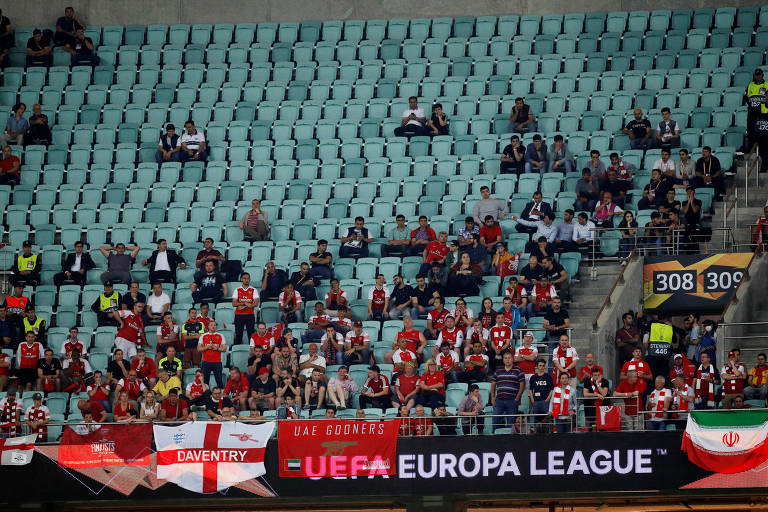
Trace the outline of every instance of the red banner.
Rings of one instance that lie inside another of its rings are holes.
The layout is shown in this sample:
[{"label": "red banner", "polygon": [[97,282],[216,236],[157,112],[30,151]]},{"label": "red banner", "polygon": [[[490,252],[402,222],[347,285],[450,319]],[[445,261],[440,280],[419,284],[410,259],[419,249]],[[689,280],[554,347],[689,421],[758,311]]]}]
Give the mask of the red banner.
[{"label": "red banner", "polygon": [[385,421],[319,420],[280,421],[278,440],[279,447],[280,477],[339,477],[385,475],[396,475],[396,453],[399,422],[395,420]]},{"label": "red banner", "polygon": [[58,465],[74,468],[87,468],[107,466],[150,466],[152,435],[152,424],[101,425],[93,432],[80,432],[70,427],[64,429],[58,453]]}]

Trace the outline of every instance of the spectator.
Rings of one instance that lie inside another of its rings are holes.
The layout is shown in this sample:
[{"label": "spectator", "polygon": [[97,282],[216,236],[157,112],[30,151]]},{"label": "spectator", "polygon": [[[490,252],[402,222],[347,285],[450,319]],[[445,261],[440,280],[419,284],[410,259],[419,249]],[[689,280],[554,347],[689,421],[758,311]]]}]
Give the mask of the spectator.
[{"label": "spectator", "polygon": [[146,296],[139,291],[139,283],[134,281],[130,283],[129,288],[127,293],[121,296],[119,307],[123,310],[132,310],[135,303],[138,302],[146,303]]},{"label": "spectator", "polygon": [[[290,342],[293,341],[291,330],[287,330],[283,339],[286,343],[279,348],[279,352],[276,350],[272,355],[272,366],[273,378],[278,381],[278,385],[282,386],[285,373],[290,372],[291,378],[298,370],[298,361],[295,349],[291,350]],[[279,403],[281,394],[278,388],[278,401]],[[298,386],[298,381],[295,385]]]},{"label": "spectator", "polygon": [[344,364],[345,338],[341,333],[336,332],[334,325],[326,325],[323,336],[320,339],[321,345],[320,350],[325,358],[327,365],[339,365]]},{"label": "spectator", "polygon": [[635,165],[629,162],[623,161],[618,153],[614,152],[609,155],[611,165],[607,167],[607,171],[615,171],[619,180],[625,182],[632,182],[634,175],[637,170]]},{"label": "spectator", "polygon": [[283,286],[283,290],[278,297],[278,301],[279,321],[286,324],[294,322],[300,323],[304,321],[303,302],[302,296],[295,290],[293,284],[289,281]]},{"label": "spectator", "polygon": [[446,268],[450,268],[455,264],[459,262],[461,256],[460,256],[458,244],[454,241],[448,241],[449,252],[445,262]]},{"label": "spectator", "polygon": [[433,136],[442,135],[450,135],[450,122],[447,116],[444,112],[441,103],[434,103],[432,107],[432,112],[430,120],[428,120],[425,129],[425,135]]},{"label": "spectator", "polygon": [[573,237],[573,241],[576,245],[578,249],[591,249],[595,240],[595,224],[591,221],[589,221],[586,213],[582,212],[577,215],[577,224],[574,228]]},{"label": "spectator", "polygon": [[7,313],[8,319],[14,323],[14,329],[16,328],[16,324],[20,324],[25,315],[26,310],[33,304],[33,301],[29,298],[23,295],[24,291],[24,286],[21,282],[13,285],[13,295],[6,296],[4,305]]},{"label": "spectator", "polygon": [[86,272],[91,269],[95,268],[95,264],[89,254],[83,252],[83,242],[77,241],[74,245],[74,253],[68,254],[62,266],[62,272],[54,275],[54,284],[58,287],[67,282],[72,282],[83,287],[86,283]]},{"label": "spectator", "polygon": [[687,350],[686,353],[686,358],[692,362],[698,364],[700,352],[701,326],[699,320],[700,316],[698,313],[694,313],[687,316],[684,320],[684,325],[685,333],[684,344]]},{"label": "spectator", "polygon": [[[16,322],[12,319],[8,313],[5,303],[0,304],[0,349],[9,348],[13,350],[12,346],[15,342],[16,334]],[[8,368],[4,365],[3,356],[0,356],[0,387],[2,387],[2,378],[4,375],[7,379],[7,375],[1,368]],[[19,287],[17,288],[23,291],[23,287]]]},{"label": "spectator", "polygon": [[548,172],[560,172],[567,173],[572,171],[573,167],[573,156],[569,150],[567,145],[564,141],[562,135],[559,134],[554,136],[554,142],[551,146],[547,158],[549,163],[548,168]]},{"label": "spectator", "polygon": [[[457,326],[456,319],[450,314],[446,317],[445,326],[441,331],[432,352],[432,357],[437,359],[438,366],[444,373],[449,370],[454,371],[458,371],[458,367],[454,369],[452,365],[442,364],[447,362],[439,359],[439,354],[448,355],[449,352],[457,357],[455,361],[458,366],[459,360],[459,356],[462,352],[462,347],[464,343],[464,330]],[[458,373],[450,380],[453,382],[457,382]],[[443,350],[443,344],[447,344],[449,351],[447,352]]]},{"label": "spectator", "polygon": [[156,399],[154,392],[150,390],[145,390],[144,395],[144,400],[140,406],[139,415],[139,419],[146,421],[153,421],[159,419],[160,409],[161,405]]},{"label": "spectator", "polygon": [[165,162],[175,162],[179,161],[181,146],[180,136],[176,133],[174,124],[169,123],[166,127],[166,133],[160,136],[158,145],[158,149],[155,154],[155,159],[159,167]]},{"label": "spectator", "polygon": [[526,161],[524,169],[526,174],[534,172],[541,174],[545,173],[548,166],[546,146],[544,144],[541,136],[537,134],[533,136],[533,142],[528,145],[525,154],[525,161]]},{"label": "spectator", "polygon": [[426,115],[423,108],[418,106],[418,100],[416,96],[412,96],[408,98],[409,103],[409,107],[403,111],[401,122],[401,126],[395,128],[394,135],[401,137],[410,137],[416,135],[428,134],[425,130]]},{"label": "spectator", "polygon": [[585,169],[589,169],[594,182],[599,186],[601,181],[607,174],[607,168],[605,164],[601,159],[601,155],[599,151],[594,149],[590,151],[590,160],[585,165]]},{"label": "spectator", "polygon": [[674,183],[676,173],[675,168],[675,163],[673,159],[671,159],[671,152],[669,148],[661,148],[661,157],[654,162],[653,169],[658,169],[663,177],[668,180],[671,187]]},{"label": "spectator", "polygon": [[9,118],[6,124],[4,132],[0,136],[0,147],[4,147],[10,144],[14,143],[20,147],[23,145],[25,135],[30,126],[27,118],[22,116],[26,109],[26,103],[18,103],[13,106],[12,110],[13,114]]},{"label": "spectator", "polygon": [[[655,248],[655,254],[660,255],[663,247],[666,241],[666,237],[667,229],[662,219],[661,214],[657,211],[653,211],[651,214],[651,218],[650,222],[646,223],[643,238],[643,244],[645,248]],[[654,252],[650,252],[650,254],[654,254]]]},{"label": "spectator", "polygon": [[591,172],[588,168],[582,169],[582,177],[576,184],[575,191],[577,198],[574,204],[574,209],[582,211],[593,211],[599,196],[599,188],[597,185],[597,180],[592,176]]},{"label": "spectator", "polygon": [[223,387],[222,374],[222,353],[227,352],[227,346],[225,338],[222,334],[217,332],[217,323],[213,320],[209,322],[207,332],[201,336],[198,342],[197,350],[202,353],[202,359],[201,368],[203,372],[203,382],[209,382],[211,373],[213,373],[217,387]]},{"label": "spectator", "polygon": [[41,30],[36,27],[33,31],[32,36],[27,40],[26,49],[26,67],[40,66],[51,67],[53,64],[53,59],[51,45],[49,40],[43,39],[43,35]]},{"label": "spectator", "polygon": [[205,161],[208,156],[206,140],[204,134],[196,129],[194,122],[188,119],[184,124],[185,130],[180,139],[181,143],[181,150],[179,153],[179,159],[182,163],[190,160]]},{"label": "spectator", "polygon": [[483,273],[480,266],[472,263],[469,254],[465,252],[461,254],[460,261],[451,267],[448,279],[448,287],[455,292],[455,295],[479,295],[480,287],[482,280]]},{"label": "spectator", "polygon": [[369,368],[368,377],[364,384],[359,398],[360,406],[363,409],[371,407],[385,409],[389,407],[389,403],[390,387],[388,378],[384,375],[381,375],[380,369],[377,365],[373,365]]},{"label": "spectator", "polygon": [[121,295],[114,290],[114,286],[110,281],[104,284],[103,291],[94,301],[91,305],[91,309],[97,316],[97,325],[100,327],[115,327],[119,325],[118,320],[114,317],[114,312],[120,310]]},{"label": "spectator", "polygon": [[388,288],[384,284],[385,282],[383,274],[377,274],[375,280],[375,285],[370,288],[368,292],[368,301],[367,320],[373,320],[384,321],[388,319],[390,292]]},{"label": "spectator", "polygon": [[616,333],[616,346],[618,350],[618,354],[620,365],[632,359],[634,350],[639,348],[640,338],[640,330],[634,325],[634,315],[630,312],[626,312],[622,318],[623,324],[622,328],[618,329]]},{"label": "spectator", "polygon": [[528,298],[534,307],[534,314],[537,316],[541,316],[550,312],[554,299],[559,298],[554,285],[552,285],[549,281],[548,273],[543,273],[536,282],[528,296]]},{"label": "spectator", "polygon": [[[107,271],[101,274],[100,279],[102,283],[110,282],[123,284],[127,284],[131,283],[132,279],[130,272],[131,266],[134,262],[137,255],[140,250],[140,246],[127,246],[121,242],[114,246],[100,246],[99,250],[107,261]],[[128,249],[128,254],[125,253]]]},{"label": "spectator", "polygon": [[78,30],[85,30],[86,26],[79,21],[74,15],[74,9],[71,7],[67,7],[63,17],[59,17],[56,23],[56,31],[54,37],[54,41],[57,46],[66,46],[75,44]]},{"label": "spectator", "polygon": [[331,267],[332,257],[331,253],[327,251],[328,240],[320,239],[317,243],[317,250],[309,255],[309,259],[311,266],[309,273],[313,278],[320,279],[330,279],[332,276],[332,272]]},{"label": "spectator", "polygon": [[323,372],[317,369],[313,369],[310,378],[304,383],[304,401],[303,410],[311,410],[323,408],[325,401],[325,397],[327,390],[326,382],[324,378]]},{"label": "spectator", "polygon": [[[489,255],[493,254],[498,243],[502,242],[503,236],[502,230],[492,215],[486,215],[483,220],[483,224],[480,230],[479,236],[480,238],[480,244],[486,248]],[[515,220],[516,216],[511,216],[511,219]]]},{"label": "spectator", "polygon": [[0,185],[8,185],[12,188],[20,183],[20,158],[12,154],[12,148],[6,145],[2,146],[3,152],[3,157],[0,161]]},{"label": "spectator", "polygon": [[616,204],[618,206],[622,208],[625,206],[625,200],[626,194],[629,189],[629,186],[627,182],[618,179],[618,173],[614,170],[609,169],[607,172],[607,178],[601,182],[600,189],[601,193],[610,192],[613,200]]},{"label": "spectator", "polygon": [[[158,328],[158,341],[162,337],[173,341],[164,345],[165,357],[160,358],[156,364],[159,369],[167,371],[170,377],[177,377],[181,380],[183,373],[183,362],[176,356],[177,352],[179,329],[178,325],[173,321],[172,317],[169,313],[165,318],[171,320]],[[173,334],[177,335],[175,342],[173,339]],[[158,351],[164,346],[159,345]],[[167,332],[174,333],[169,336]]]},{"label": "spectator", "polygon": [[[120,378],[115,384],[115,396],[118,396],[124,390],[128,395],[129,400],[137,400],[138,398],[147,388],[143,380],[139,376],[138,371],[131,364],[124,377]],[[138,357],[137,359],[137,367],[138,365]]]},{"label": "spectator", "polygon": [[542,259],[541,265],[544,273],[551,283],[567,301],[570,301],[570,288],[568,279],[568,275],[564,267],[551,256],[547,256]]},{"label": "spectator", "polygon": [[276,398],[277,388],[275,380],[270,377],[270,371],[268,367],[263,367],[258,370],[257,377],[251,381],[250,388],[250,395],[248,399],[248,408],[252,411],[274,410],[276,407],[275,402]]},{"label": "spectator", "polygon": [[270,366],[271,357],[275,350],[276,342],[271,330],[267,330],[265,322],[259,322],[256,330],[250,338],[249,342],[250,354],[248,364],[248,373],[255,374],[257,369],[261,367]]},{"label": "spectator", "polygon": [[638,225],[631,210],[623,213],[623,220],[617,225],[621,235],[618,257],[622,260],[622,264],[626,264],[626,261],[634,250],[637,244],[637,231]]},{"label": "spectator", "polygon": [[400,274],[396,274],[393,278],[394,286],[390,296],[390,306],[388,314],[391,320],[397,320],[405,317],[409,315],[412,302],[413,288],[409,285],[407,285]]},{"label": "spectator", "polygon": [[290,394],[286,394],[285,399],[284,406],[279,407],[277,411],[277,419],[299,419],[300,409],[300,405],[297,405],[296,400],[296,395]]},{"label": "spectator", "polygon": [[[61,391],[62,366],[60,360],[54,357],[53,350],[49,348],[44,350],[44,358],[38,360],[37,367],[37,389],[44,392]],[[3,375],[0,371],[0,387],[4,388],[7,381],[7,374]],[[3,366],[4,359],[0,358],[0,370],[4,368],[7,370],[10,367],[10,360],[4,362],[9,366]],[[71,351],[66,357],[71,359]]]},{"label": "spectator", "polygon": [[[166,312],[163,316],[161,324],[156,329],[157,342],[155,359],[158,361],[166,359],[166,352],[168,348],[173,349],[173,356],[170,361],[175,359],[176,349],[179,345],[179,335],[180,331],[179,327],[175,322],[171,312]],[[170,362],[167,368],[172,377],[176,372],[175,367]]]},{"label": "spectator", "polygon": [[439,292],[427,284],[425,276],[422,273],[416,276],[417,286],[413,289],[412,300],[411,317],[414,321],[421,317],[425,317],[434,308],[436,299],[439,298]]},{"label": "spectator", "polygon": [[423,274],[429,272],[432,266],[437,262],[442,268],[448,255],[449,249],[447,242],[447,234],[445,231],[441,231],[438,235],[437,240],[430,241],[423,249],[422,258],[422,262],[419,273]]},{"label": "spectator", "polygon": [[555,428],[558,433],[570,433],[572,429],[572,425],[573,417],[576,413],[576,389],[569,384],[570,381],[568,373],[560,373],[558,377],[558,385],[554,388],[549,406],[551,416],[553,417]]},{"label": "spectator", "polygon": [[693,230],[697,229],[701,220],[701,215],[702,201],[695,197],[695,188],[690,186],[686,188],[686,201],[684,201],[681,209],[680,214],[684,223],[688,229]]},{"label": "spectator", "polygon": [[169,392],[173,389],[181,392],[181,380],[176,376],[171,376],[167,370],[160,368],[158,371],[158,380],[152,390],[155,394],[159,396],[161,400],[165,399],[169,394]]},{"label": "spectator", "polygon": [[666,176],[662,174],[660,169],[654,168],[651,173],[651,179],[648,185],[645,186],[642,197],[637,204],[639,209],[653,209],[665,199],[667,191],[671,189],[672,185],[669,181]]},{"label": "spectator", "polygon": [[723,398],[720,407],[730,409],[733,401],[735,397],[743,395],[744,391],[744,384],[747,377],[747,372],[745,366],[739,362],[738,357],[739,351],[733,350],[727,353],[727,362],[722,368],[720,372],[722,383],[722,388]]},{"label": "spectator", "polygon": [[259,305],[259,294],[257,290],[250,286],[250,275],[247,271],[241,274],[241,287],[236,288],[233,292],[232,297],[232,305],[235,309],[234,313],[235,315],[234,319],[235,331],[233,345],[239,345],[242,341],[242,335],[245,330],[248,340],[254,332],[255,310]]},{"label": "spectator", "polygon": [[[669,373],[670,381],[673,381],[678,375],[682,375],[686,382],[693,384],[693,375],[695,371],[695,365],[684,357],[683,354],[678,353],[673,356],[674,363]],[[689,317],[687,319],[688,325],[690,325]]]},{"label": "spectator", "polygon": [[30,332],[34,334],[37,340],[40,341],[43,345],[47,345],[47,328],[45,320],[36,316],[35,308],[33,304],[29,304],[21,323],[21,334],[25,335]]},{"label": "spectator", "polygon": [[[8,17],[2,15],[2,9],[0,9],[0,50],[7,50],[14,46],[14,28],[11,23]],[[6,65],[2,66],[6,68]]]},{"label": "spectator", "polygon": [[123,392],[118,395],[118,396],[114,404],[113,411],[114,420],[118,423],[132,423],[138,418],[139,414],[137,410],[137,406],[135,401],[129,401],[127,393]]},{"label": "spectator", "polygon": [[[85,383],[86,375],[92,373],[93,371],[88,361],[80,358],[80,352],[76,349],[72,353],[72,357],[64,361],[62,365],[63,370],[62,381],[62,387],[63,391],[72,392],[76,393],[85,391],[86,387]],[[19,387],[26,383],[28,392],[31,388],[31,382],[27,381],[28,377],[25,368],[19,365],[18,372],[18,381]],[[23,356],[26,349],[29,345],[30,340],[37,344],[34,340],[34,335],[27,335],[26,344],[20,344],[18,353]],[[36,379],[36,368],[38,361],[35,359],[31,376],[33,383]],[[41,348],[40,353],[44,353]],[[24,370],[23,375],[20,370]]]},{"label": "spectator", "polygon": [[672,402],[672,391],[665,387],[666,381],[664,376],[658,375],[655,379],[655,388],[649,395],[647,399],[646,410],[650,412],[647,415],[646,427],[650,430],[658,430],[663,431],[667,428],[665,421]]},{"label": "spectator", "polygon": [[[514,365],[512,352],[506,351],[502,359],[503,363],[497,367],[491,378],[490,401],[493,407],[494,421],[494,430],[501,427],[510,427],[514,425],[520,402],[525,386],[525,377],[520,368]],[[511,419],[508,415],[512,415]]]},{"label": "spectator", "polygon": [[667,107],[661,108],[662,121],[659,123],[657,133],[657,139],[659,144],[662,149],[668,149],[672,147],[678,148],[680,145],[680,128],[677,122],[671,119],[671,110]]},{"label": "spectator", "polygon": [[445,402],[445,387],[446,387],[444,374],[438,370],[438,366],[434,359],[430,359],[425,362],[426,370],[421,377],[418,384],[419,394],[417,398],[419,405],[431,407],[433,409],[437,407]]},{"label": "spectator", "polygon": [[157,249],[153,251],[150,257],[142,261],[142,266],[149,266],[149,282],[169,282],[176,283],[176,268],[186,269],[186,264],[181,256],[178,255],[175,250],[167,248],[167,243],[165,239],[159,239],[157,243]]},{"label": "spectator", "polygon": [[486,186],[481,186],[480,191],[481,199],[474,204],[472,215],[475,222],[478,226],[482,225],[487,217],[491,216],[494,221],[503,220],[508,213],[509,215],[509,209],[505,201],[495,199],[490,197],[490,189]]},{"label": "spectator", "polygon": [[487,251],[485,247],[480,244],[479,238],[479,234],[471,234],[471,244],[464,247],[464,251],[470,255],[471,262],[480,266],[484,274],[487,270],[488,265],[487,258]]},{"label": "spectator", "polygon": [[310,343],[306,354],[302,354],[298,361],[299,375],[299,380],[302,385],[309,379],[310,379],[313,371],[317,370],[324,374],[327,363],[326,358],[318,353],[318,347],[316,343]]},{"label": "spectator", "polygon": [[346,333],[344,344],[343,361],[346,366],[360,363],[365,364],[369,364],[370,356],[370,337],[368,333],[363,330],[363,323],[358,320],[353,323],[353,329]]},{"label": "spectator", "polygon": [[[594,425],[597,408],[603,405],[604,401],[608,396],[610,392],[610,384],[608,380],[603,377],[602,367],[595,365],[588,365],[581,368],[579,374],[579,379],[582,383],[584,400],[583,402],[586,422],[588,427]],[[588,361],[593,354],[587,354]]]},{"label": "spectator", "polygon": [[[543,197],[541,191],[536,191],[533,195],[533,200],[527,203],[520,215],[518,220],[523,220],[535,223],[537,221],[543,220],[543,214],[550,214],[554,217],[553,209],[549,203],[543,201]],[[537,226],[524,225],[519,222],[514,228],[521,233],[527,233],[531,235],[537,231]]]},{"label": "spectator", "polygon": [[531,240],[527,243],[525,248],[527,252],[534,252],[536,249],[536,244],[543,237],[547,244],[551,244],[555,242],[557,233],[556,228],[553,224],[555,216],[553,212],[546,212],[540,216],[539,220],[531,221],[524,219],[517,219],[519,224],[528,227],[535,228],[536,230],[532,235]]},{"label": "spectator", "polygon": [[94,67],[100,65],[100,58],[96,55],[94,43],[90,37],[86,37],[83,29],[76,30],[75,40],[71,43],[65,45],[64,49],[71,54],[71,66],[89,65]]},{"label": "spectator", "polygon": [[630,140],[630,149],[641,149],[645,150],[650,149],[651,145],[650,137],[652,132],[650,123],[647,118],[643,118],[643,111],[639,108],[635,108],[633,112],[634,118],[622,129],[622,133],[628,136]]},{"label": "spectator", "polygon": [[675,180],[675,184],[685,187],[689,186],[695,175],[695,163],[690,158],[688,150],[683,148],[679,150],[680,160],[675,165],[676,169]]},{"label": "spectator", "polygon": [[86,392],[88,393],[90,400],[100,402],[103,407],[108,411],[112,411],[112,405],[109,400],[111,389],[109,384],[102,381],[102,371],[96,370],[93,375],[93,382],[86,387]]},{"label": "spectator", "polygon": [[534,113],[530,105],[525,104],[524,98],[518,96],[515,100],[515,104],[510,115],[509,120],[508,132],[522,133],[531,132],[535,132],[537,128],[537,124],[534,117]]},{"label": "spectator", "polygon": [[391,229],[387,236],[387,243],[381,247],[382,257],[398,256],[403,257],[409,255],[410,235],[411,231],[406,226],[406,217],[399,213],[396,217],[396,226]]},{"label": "spectator", "polygon": [[642,430],[643,426],[643,417],[641,413],[643,406],[642,396],[644,395],[646,388],[645,380],[639,379],[635,371],[630,371],[627,375],[626,379],[621,380],[614,391],[612,396],[616,398],[624,398],[624,404],[621,417],[622,430]]},{"label": "spectator", "polygon": [[197,269],[193,277],[195,281],[206,275],[205,263],[209,261],[213,263],[215,272],[220,272],[219,263],[227,260],[218,250],[213,247],[214,243],[213,239],[209,237],[204,239],[203,249],[198,252],[195,261],[195,266]]},{"label": "spectator", "polygon": [[392,390],[391,400],[392,406],[401,408],[407,414],[410,409],[413,408],[419,396],[419,390],[418,385],[420,377],[416,371],[416,365],[415,361],[410,361],[403,364],[402,371],[395,374],[392,383]]},{"label": "spectator", "polygon": [[514,174],[518,176],[524,172],[525,164],[524,155],[525,157],[525,149],[521,146],[519,135],[512,135],[510,139],[510,144],[506,145],[502,151],[501,157],[500,172],[502,174]]},{"label": "spectator", "polygon": [[188,403],[184,399],[179,397],[179,392],[175,389],[171,389],[168,396],[161,404],[160,415],[160,421],[185,421],[194,420],[196,417],[195,413],[189,413]]},{"label": "spectator", "polygon": [[672,401],[670,407],[673,412],[670,415],[672,423],[676,424],[677,429],[685,429],[689,410],[693,409],[694,397],[694,392],[692,387],[686,383],[685,376],[679,375],[674,379],[672,393]]},{"label": "spectator", "polygon": [[31,144],[48,145],[51,143],[52,137],[51,131],[48,125],[48,118],[41,110],[41,105],[37,103],[33,105],[33,114],[29,119],[29,127],[24,136],[24,145],[26,146]]},{"label": "spectator", "polygon": [[[570,344],[570,339],[567,333],[559,336],[559,341],[553,350],[550,346],[550,351],[552,355],[553,367],[553,381],[558,376],[564,373],[569,376],[571,387],[575,389],[578,383],[577,376],[577,365],[579,358],[577,351]],[[547,328],[547,324],[545,320],[545,328]]]},{"label": "spectator", "polygon": [[[152,358],[146,357],[146,352],[143,348],[139,347],[136,351],[131,363],[131,370],[136,371],[137,379],[143,382],[148,383],[148,387],[152,388],[156,384],[157,378],[157,367],[155,362]],[[137,400],[139,395],[138,393],[134,399],[132,394],[131,400]]]},{"label": "spectator", "polygon": [[747,382],[748,386],[744,388],[744,394],[746,399],[751,400],[758,399],[765,400],[768,395],[768,366],[766,363],[766,354],[761,352],[757,356],[757,362],[756,366],[750,369]]},{"label": "spectator", "polygon": [[663,217],[668,218],[670,213],[673,212],[679,215],[680,211],[680,202],[675,199],[675,192],[673,189],[669,189],[666,194],[666,196],[663,201],[658,204],[658,211],[661,213]]},{"label": "spectator", "polygon": [[248,410],[249,384],[247,378],[242,375],[239,368],[234,365],[229,371],[229,377],[223,391],[225,395],[230,397],[237,412],[241,411]]},{"label": "spectator", "polygon": [[243,231],[244,237],[247,241],[262,241],[269,240],[270,225],[269,224],[268,213],[260,208],[260,200],[254,198],[251,203],[252,207],[243,217],[239,223],[239,228]]},{"label": "spectator", "polygon": [[[754,71],[752,80],[748,85],[746,91],[746,97],[748,110],[747,113],[747,133],[746,144],[744,152],[749,153],[753,152],[754,147],[761,135],[755,129],[757,121],[761,113],[761,108],[765,101],[765,95],[768,90],[768,85],[765,83],[763,70],[758,68]],[[764,157],[763,161],[767,160]]]},{"label": "spectator", "polygon": [[14,264],[11,268],[12,274],[9,279],[14,286],[19,285],[35,287],[40,284],[41,274],[41,257],[32,252],[32,246],[31,241],[27,240],[22,243],[22,253],[16,256]]},{"label": "spectator", "polygon": [[[554,386],[550,372],[546,372],[547,366],[547,362],[541,358],[535,359],[535,372],[530,376],[528,381],[530,404],[530,412],[534,416],[532,420],[534,424],[542,425],[546,422],[548,413],[550,409],[550,403]],[[540,425],[538,431],[544,430]]]},{"label": "spectator", "polygon": [[466,353],[464,360],[464,371],[460,379],[465,383],[486,382],[486,374],[489,363],[489,359],[485,352],[488,344],[488,329],[483,329],[480,325],[480,321],[477,319],[471,328],[472,332],[467,332],[467,347],[471,346],[471,351]]},{"label": "spectator", "polygon": [[489,342],[488,351],[491,367],[495,368],[501,364],[505,353],[511,353],[511,342],[513,334],[512,328],[505,323],[504,313],[501,310],[495,313],[495,325],[489,329]]},{"label": "spectator", "polygon": [[341,245],[339,253],[340,257],[345,258],[350,257],[354,258],[363,257],[368,257],[369,253],[368,244],[374,242],[374,238],[370,237],[368,229],[364,227],[364,218],[359,216],[354,219],[354,226],[347,228],[347,232],[345,236],[340,239]]},{"label": "spectator", "polygon": [[718,202],[725,193],[725,185],[722,168],[719,159],[713,155],[709,146],[702,147],[702,157],[697,160],[695,170],[695,178],[692,179],[691,184],[694,188],[714,188],[715,196],[715,200]]},{"label": "spectator", "polygon": [[333,277],[330,281],[330,290],[326,293],[324,298],[326,309],[337,311],[343,309],[347,309],[348,298],[346,292],[340,289],[339,284],[339,280]]},{"label": "spectator", "polygon": [[523,344],[515,348],[514,353],[514,362],[518,365],[525,375],[526,382],[526,386],[528,386],[531,377],[535,371],[535,362],[538,357],[538,349],[533,345],[534,339],[533,331],[526,331],[523,337]]},{"label": "spectator", "polygon": [[695,395],[695,409],[714,409],[716,406],[715,386],[720,383],[720,374],[715,366],[711,364],[708,352],[701,352],[701,363],[696,371],[694,383]]},{"label": "spectator", "polygon": [[276,299],[281,293],[281,291],[285,285],[289,280],[287,273],[282,269],[277,269],[273,261],[268,261],[265,266],[265,271],[263,275],[261,290],[261,294],[264,300]]},{"label": "spectator", "polygon": [[410,241],[408,254],[412,256],[422,256],[427,245],[437,238],[433,229],[429,227],[427,217],[422,215],[418,218],[419,227],[411,231],[410,236]]},{"label": "spectator", "polygon": [[444,307],[444,302],[443,298],[435,295],[433,303],[433,309],[427,314],[427,328],[423,331],[424,337],[428,340],[436,340],[444,327],[446,318],[451,315]]},{"label": "spectator", "polygon": [[634,372],[639,379],[646,381],[646,384],[650,386],[653,374],[649,365],[642,358],[642,349],[638,347],[632,351],[632,359],[623,364],[620,374],[620,378],[623,379],[627,378],[630,372]]},{"label": "spectator", "polygon": [[[473,244],[473,235],[479,236],[480,228],[478,224],[475,221],[473,216],[467,216],[465,219],[465,225],[458,230],[457,241],[460,248],[465,248]],[[476,207],[480,204],[476,203]]]},{"label": "spectator", "polygon": [[170,308],[171,302],[169,297],[163,290],[162,284],[155,281],[152,285],[152,291],[147,300],[145,312],[142,319],[145,325],[157,325],[161,323],[164,315]]},{"label": "spectator", "polygon": [[298,271],[292,273],[290,280],[294,287],[302,297],[304,300],[317,300],[317,297],[315,287],[316,284],[314,278],[310,273],[309,264],[306,262],[302,262]]}]

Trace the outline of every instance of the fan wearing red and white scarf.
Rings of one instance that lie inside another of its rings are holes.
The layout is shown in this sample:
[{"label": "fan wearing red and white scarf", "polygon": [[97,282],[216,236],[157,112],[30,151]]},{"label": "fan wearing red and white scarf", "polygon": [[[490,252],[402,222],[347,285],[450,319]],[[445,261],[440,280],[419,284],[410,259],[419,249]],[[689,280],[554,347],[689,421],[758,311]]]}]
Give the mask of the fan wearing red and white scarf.
[{"label": "fan wearing red and white scarf", "polygon": [[562,417],[568,417],[572,411],[575,411],[575,403],[571,401],[576,398],[573,395],[573,388],[568,384],[569,380],[569,375],[566,373],[561,373],[559,379],[559,384],[553,391],[550,407],[550,414],[554,419],[558,419]]},{"label": "fan wearing red and white scarf", "polygon": [[715,408],[715,382],[720,379],[716,368],[710,363],[710,359],[707,353],[702,352],[701,357],[701,364],[697,369],[695,376],[695,395],[697,404],[697,408]]},{"label": "fan wearing red and white scarf", "polygon": [[666,413],[669,410],[672,399],[672,393],[670,389],[665,388],[665,378],[660,375],[655,378],[655,388],[648,397],[646,409],[651,412],[646,414],[646,418],[652,421],[661,421],[665,419]]},{"label": "fan wearing red and white scarf", "polygon": [[687,413],[690,409],[692,400],[688,400],[688,398],[693,398],[693,390],[689,385],[685,383],[685,377],[682,375],[678,375],[675,379],[675,386],[673,390],[672,409],[680,412],[672,412],[671,417],[676,420],[678,417],[685,418],[687,417]]}]

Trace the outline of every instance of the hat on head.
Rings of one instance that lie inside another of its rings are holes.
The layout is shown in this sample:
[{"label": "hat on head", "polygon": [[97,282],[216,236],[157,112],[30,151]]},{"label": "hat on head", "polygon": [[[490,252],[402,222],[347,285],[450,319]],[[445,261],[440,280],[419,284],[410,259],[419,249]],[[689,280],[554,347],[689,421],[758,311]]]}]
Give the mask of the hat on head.
[{"label": "hat on head", "polygon": [[355,320],[353,324],[354,327],[362,327],[363,325],[362,321],[358,320]]},{"label": "hat on head", "polygon": [[22,247],[32,247],[32,243],[28,240],[26,240],[22,243]]},{"label": "hat on head", "polygon": [[115,286],[113,285],[115,284],[111,281],[106,281],[105,283],[104,281],[104,286],[109,287]]},{"label": "hat on head", "polygon": [[32,396],[33,400],[42,400],[42,395],[40,393],[36,393]]},{"label": "hat on head", "polygon": [[505,244],[501,242],[499,242],[494,246],[497,247],[505,247]]},{"label": "hat on head", "polygon": [[530,331],[530,330],[525,333],[525,336],[529,336],[533,337],[534,335],[533,331]]},{"label": "hat on head", "polygon": [[260,368],[258,372],[259,375],[266,374],[270,372],[269,368],[265,366],[265,367]]},{"label": "hat on head", "polygon": [[678,354],[680,353],[674,355],[673,359],[682,358],[683,358],[682,354]]}]

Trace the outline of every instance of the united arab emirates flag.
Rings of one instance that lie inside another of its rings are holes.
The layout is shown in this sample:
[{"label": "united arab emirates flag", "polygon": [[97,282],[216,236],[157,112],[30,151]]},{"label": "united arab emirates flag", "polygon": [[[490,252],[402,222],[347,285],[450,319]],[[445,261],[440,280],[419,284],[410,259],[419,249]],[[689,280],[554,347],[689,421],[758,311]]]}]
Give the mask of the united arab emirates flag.
[{"label": "united arab emirates flag", "polygon": [[687,453],[689,460],[704,469],[717,473],[736,473],[746,471],[756,467],[768,459],[768,410],[735,410],[733,411],[693,411],[689,414],[681,449]]}]

